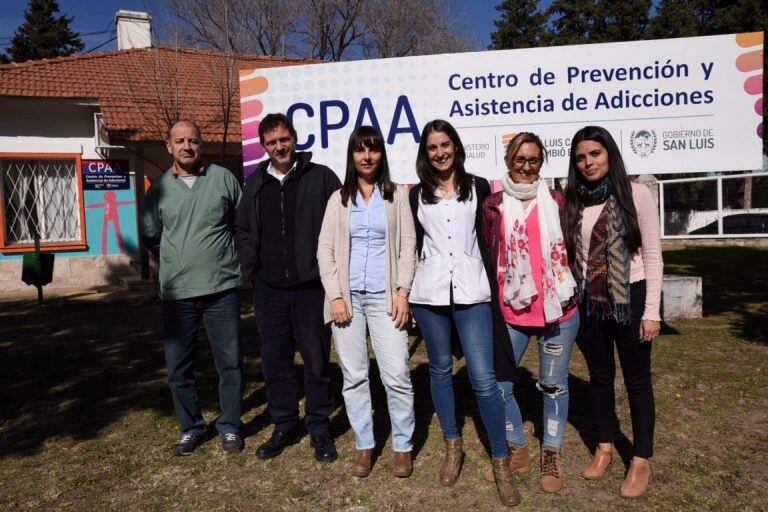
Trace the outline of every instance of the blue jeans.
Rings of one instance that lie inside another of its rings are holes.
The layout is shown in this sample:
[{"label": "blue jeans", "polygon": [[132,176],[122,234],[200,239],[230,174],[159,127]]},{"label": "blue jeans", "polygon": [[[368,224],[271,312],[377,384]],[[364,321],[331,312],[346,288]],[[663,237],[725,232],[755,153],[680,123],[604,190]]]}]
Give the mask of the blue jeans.
[{"label": "blue jeans", "polygon": [[430,386],[433,403],[438,416],[443,434],[446,439],[458,439],[460,435],[457,428],[452,377],[453,360],[451,327],[454,323],[464,355],[470,382],[476,398],[484,425],[489,438],[492,457],[506,457],[508,452],[505,437],[504,406],[496,383],[493,362],[493,338],[491,303],[480,303],[471,305],[431,306],[412,304],[412,310],[425,340],[429,359]]},{"label": "blue jeans", "polygon": [[350,323],[340,326],[332,323],[331,328],[343,376],[343,393],[347,414],[355,436],[355,445],[358,450],[369,449],[375,446],[372,417],[371,396],[369,386],[369,360],[366,336],[366,324],[370,332],[371,344],[379,367],[381,379],[386,391],[388,407],[392,430],[392,450],[406,453],[412,449],[412,437],[415,425],[414,408],[414,395],[408,365],[409,354],[407,331],[396,329],[392,317],[387,314],[386,293],[351,292],[352,317]]},{"label": "blue jeans", "polygon": [[216,421],[216,428],[221,433],[238,433],[241,425],[242,389],[242,353],[240,335],[240,314],[238,289],[186,299],[162,301],[162,313],[164,328],[164,345],[168,374],[168,382],[181,433],[202,434],[207,425],[200,411],[195,383],[194,370],[197,335],[201,318],[205,325],[219,379],[218,389],[221,414]]},{"label": "blue jeans", "polygon": [[[516,361],[518,367],[528,346],[531,336],[537,336],[539,355],[539,380],[536,387],[543,393],[543,419],[544,423],[542,447],[560,449],[567,422],[569,402],[568,385],[568,370],[571,353],[579,327],[579,314],[574,314],[571,318],[559,324],[551,324],[541,328],[507,325]],[[519,446],[526,444],[521,413],[513,392],[513,382],[499,382],[499,387],[505,406],[507,441]]]}]

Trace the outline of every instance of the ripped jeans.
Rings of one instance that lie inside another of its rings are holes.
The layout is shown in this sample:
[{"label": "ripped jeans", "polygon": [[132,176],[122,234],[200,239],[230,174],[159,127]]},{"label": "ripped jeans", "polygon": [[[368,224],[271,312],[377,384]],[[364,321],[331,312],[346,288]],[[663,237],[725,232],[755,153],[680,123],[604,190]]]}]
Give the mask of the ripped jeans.
[{"label": "ripped jeans", "polygon": [[[570,318],[559,324],[550,324],[542,328],[507,325],[514,353],[516,364],[519,365],[532,336],[536,335],[539,351],[539,380],[536,387],[543,393],[543,435],[542,446],[559,450],[563,439],[568,416],[569,395],[568,390],[568,372],[570,357],[579,326],[579,314],[573,314]],[[513,392],[513,383],[508,381],[500,381],[498,385],[505,405],[506,429],[506,438],[508,442],[520,446],[526,444],[521,413]]]}]

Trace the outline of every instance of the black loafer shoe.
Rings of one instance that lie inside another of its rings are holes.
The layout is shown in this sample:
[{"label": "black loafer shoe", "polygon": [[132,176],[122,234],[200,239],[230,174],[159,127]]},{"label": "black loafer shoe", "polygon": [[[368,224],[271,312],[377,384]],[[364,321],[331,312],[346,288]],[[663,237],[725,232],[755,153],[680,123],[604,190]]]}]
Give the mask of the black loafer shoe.
[{"label": "black loafer shoe", "polygon": [[184,433],[172,447],[173,454],[179,456],[184,456],[192,454],[199,444],[201,444],[204,438],[204,434]]},{"label": "black loafer shoe", "polygon": [[256,451],[256,456],[261,459],[266,460],[276,457],[282,453],[285,448],[297,442],[300,436],[297,428],[287,431],[279,431],[275,430],[267,441],[258,447]]},{"label": "black loafer shoe", "polygon": [[314,450],[314,458],[320,462],[331,462],[337,459],[338,455],[333,439],[329,433],[321,433],[321,434],[310,435],[310,443]]},{"label": "black loafer shoe", "polygon": [[241,436],[237,433],[232,433],[228,432],[221,435],[222,443],[222,450],[226,453],[235,453],[240,452],[245,448],[245,444]]}]

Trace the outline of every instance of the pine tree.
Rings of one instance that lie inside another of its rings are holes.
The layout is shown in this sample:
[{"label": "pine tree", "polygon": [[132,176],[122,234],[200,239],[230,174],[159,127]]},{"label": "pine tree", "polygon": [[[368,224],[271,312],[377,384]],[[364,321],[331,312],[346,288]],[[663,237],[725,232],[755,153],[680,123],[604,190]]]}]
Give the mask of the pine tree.
[{"label": "pine tree", "polygon": [[8,54],[11,60],[18,62],[34,59],[49,58],[69,55],[83,49],[84,45],[77,33],[73,32],[69,26],[73,18],[62,15],[57,17],[53,16],[60,11],[56,0],[29,0],[28,8],[24,11],[25,21],[15,32]]},{"label": "pine tree", "polygon": [[701,35],[701,21],[697,15],[694,3],[688,0],[662,0],[658,5],[654,16],[651,20],[649,32],[649,36],[655,39],[685,37],[692,37]]},{"label": "pine tree", "polygon": [[696,0],[692,2],[702,25],[702,35],[710,35],[732,33],[748,32],[765,30],[767,21],[766,17],[768,13],[766,7],[765,0],[740,0],[736,1],[718,0]]},{"label": "pine tree", "polygon": [[597,2],[590,0],[555,0],[547,10],[547,14],[552,20],[552,36],[549,43],[555,45],[587,44],[594,42],[603,42],[594,40],[593,31],[598,22],[599,14]]},{"label": "pine tree", "polygon": [[552,18],[553,34],[550,43],[560,45],[573,44],[598,43],[644,39],[647,35],[651,0],[627,0],[620,2],[609,0],[555,0],[547,11],[548,16]]},{"label": "pine tree", "polygon": [[604,1],[599,3],[599,11],[602,15],[600,22],[595,28],[595,32],[601,40],[606,42],[623,41],[632,41],[646,39],[648,35],[649,19],[649,14],[652,4],[651,0],[626,0],[622,1]]},{"label": "pine tree", "polygon": [[494,21],[497,30],[491,34],[492,45],[490,49],[505,49],[524,48],[541,46],[542,41],[548,38],[547,21],[547,16],[537,8],[537,0],[505,0],[494,8],[503,14],[501,19]]}]

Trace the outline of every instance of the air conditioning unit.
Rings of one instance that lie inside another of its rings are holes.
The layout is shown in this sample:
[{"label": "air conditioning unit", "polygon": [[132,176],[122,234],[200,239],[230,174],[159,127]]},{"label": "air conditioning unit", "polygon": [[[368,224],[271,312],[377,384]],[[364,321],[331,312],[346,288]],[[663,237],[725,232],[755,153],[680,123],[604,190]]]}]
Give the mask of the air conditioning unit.
[{"label": "air conditioning unit", "polygon": [[103,120],[103,116],[99,111],[94,114],[94,129],[95,151],[105,159],[108,159],[113,151],[117,149],[122,149],[122,146],[117,146],[110,143],[108,131]]}]

